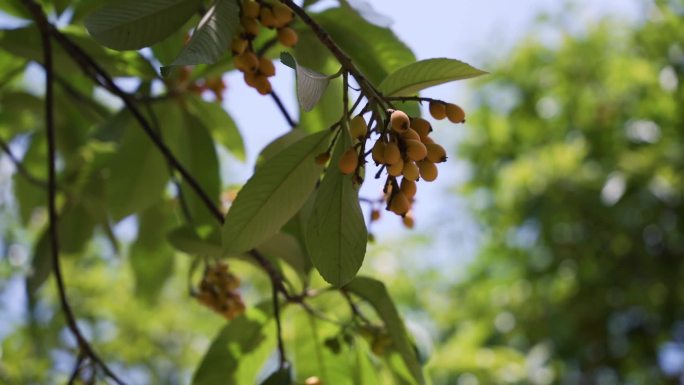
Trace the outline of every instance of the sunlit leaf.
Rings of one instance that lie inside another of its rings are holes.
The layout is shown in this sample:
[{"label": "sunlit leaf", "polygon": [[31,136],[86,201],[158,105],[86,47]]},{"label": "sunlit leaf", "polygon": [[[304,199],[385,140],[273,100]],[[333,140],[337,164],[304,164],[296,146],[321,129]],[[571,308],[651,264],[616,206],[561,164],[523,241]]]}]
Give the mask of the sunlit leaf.
[{"label": "sunlit leaf", "polygon": [[231,252],[243,252],[254,247],[276,233],[302,206],[313,188],[323,168],[314,161],[315,156],[326,149],[332,134],[328,131],[323,131],[303,138],[281,151],[262,165],[239,192],[226,217],[223,229],[223,245],[225,250]]},{"label": "sunlit leaf", "polygon": [[312,213],[307,226],[306,238],[307,246],[313,264],[325,280],[335,286],[341,286],[350,281],[361,267],[365,255],[367,240],[367,231],[358,198],[358,188],[354,184],[352,175],[343,175],[337,165],[342,154],[351,147],[352,139],[345,128],[337,142],[328,170],[318,190]]},{"label": "sunlit leaf", "polygon": [[458,60],[443,58],[425,60],[410,64],[395,71],[388,75],[377,88],[386,96],[410,96],[426,88],[458,80],[473,78],[487,73]]}]

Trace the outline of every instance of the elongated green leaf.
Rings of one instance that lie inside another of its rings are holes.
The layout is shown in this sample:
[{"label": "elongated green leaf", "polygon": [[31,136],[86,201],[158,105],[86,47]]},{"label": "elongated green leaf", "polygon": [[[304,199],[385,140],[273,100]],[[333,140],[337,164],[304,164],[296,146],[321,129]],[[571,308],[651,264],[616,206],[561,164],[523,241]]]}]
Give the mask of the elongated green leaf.
[{"label": "elongated green leaf", "polygon": [[313,109],[325,92],[330,82],[329,76],[317,72],[313,70],[298,64],[293,56],[288,53],[284,52],[281,55],[281,61],[286,65],[296,70],[296,87],[298,100],[302,109],[307,112]]},{"label": "elongated green leaf", "polygon": [[52,263],[50,245],[50,235],[47,228],[41,235],[33,249],[33,254],[31,262],[31,270],[26,281],[26,288],[30,304],[35,303],[36,293],[48,278],[52,269]]},{"label": "elongated green leaf", "polygon": [[219,143],[225,147],[237,158],[243,162],[245,159],[245,151],[242,137],[236,125],[231,117],[221,105],[220,103],[215,103],[207,102],[198,97],[188,97],[189,103],[189,112],[202,122],[206,128],[208,128],[213,138]]},{"label": "elongated green leaf", "polygon": [[[110,160],[110,174],[108,186],[108,198],[113,219],[117,221],[131,214],[149,207],[157,201],[163,192],[169,179],[169,172],[165,160],[141,129],[133,124],[130,118],[117,120],[126,125],[121,144],[116,154]],[[123,114],[128,114],[124,110]]]},{"label": "elongated green leaf", "polygon": [[283,233],[278,233],[258,246],[257,250],[267,257],[284,262],[291,266],[298,275],[302,282],[307,282],[308,274],[311,268],[311,262],[302,249],[297,239],[291,235]]},{"label": "elongated green leaf", "polygon": [[313,188],[323,168],[314,161],[315,156],[325,150],[329,142],[331,134],[328,130],[305,137],[283,150],[263,164],[248,181],[238,194],[226,217],[223,229],[223,245],[225,251],[238,253],[249,250],[275,234],[303,205]]},{"label": "elongated green leaf", "polygon": [[193,376],[192,385],[235,385],[254,384],[256,375],[272,349],[273,334],[268,326],[272,313],[269,306],[261,305],[253,308],[249,308],[246,313],[229,322],[220,332],[212,343]]},{"label": "elongated green leaf", "polygon": [[201,0],[127,0],[108,3],[103,7],[89,15],[85,20],[85,26],[94,39],[103,45],[116,50],[133,50],[146,47],[162,40],[170,35],[183,25],[198,9],[203,4]]},{"label": "elongated green leaf", "polygon": [[166,238],[171,245],[177,250],[192,255],[204,257],[221,258],[223,255],[223,251],[219,239],[214,239],[211,235],[204,237],[200,236],[194,229],[189,226],[184,226],[171,230],[166,236]]},{"label": "elongated green leaf", "polygon": [[340,158],[347,148],[351,147],[352,140],[347,130],[344,128],[336,145],[330,166],[318,190],[312,213],[307,226],[306,240],[312,263],[326,281],[335,286],[342,286],[351,280],[361,267],[365,255],[367,240],[367,231],[358,198],[358,190],[354,185],[351,175],[345,175],[340,172],[337,166]]},{"label": "elongated green leaf", "polygon": [[290,131],[277,138],[263,148],[260,153],[257,159],[256,167],[258,167],[265,162],[270,159],[284,149],[288,147],[292,144],[300,140],[308,134],[300,129],[294,129]]},{"label": "elongated green leaf", "polygon": [[420,61],[410,64],[395,71],[387,76],[379,86],[379,90],[384,94],[388,96],[410,96],[415,94],[419,91],[430,87],[458,80],[473,78],[488,73],[473,67],[468,64],[458,60],[445,58],[437,58]]},{"label": "elongated green leaf", "polygon": [[169,210],[169,203],[161,201],[143,212],[138,216],[139,229],[137,239],[130,247],[130,262],[135,278],[135,294],[151,303],[155,301],[164,285],[173,272],[174,266],[173,251],[166,240],[166,233],[173,219],[173,212]]},{"label": "elongated green leaf", "polygon": [[398,312],[384,284],[377,280],[367,277],[360,276],[351,281],[345,288],[362,298],[370,304],[375,310],[383,321],[388,332],[392,340],[394,348],[397,350],[413,378],[416,382],[421,385],[425,383],[422,370],[415,350],[409,338],[404,325]]},{"label": "elongated green leaf", "polygon": [[391,72],[415,61],[415,56],[407,46],[390,30],[369,23],[351,9],[345,8],[332,8],[321,13],[312,15],[331,36],[336,43],[348,54],[359,68],[372,83],[377,85]]},{"label": "elongated green leaf", "polygon": [[236,34],[239,26],[239,8],[234,0],[217,0],[213,6],[209,9],[200,22],[195,32],[188,43],[170,66],[162,67],[161,71],[164,76],[173,66],[206,64],[210,64],[216,62],[228,49],[233,38]]}]

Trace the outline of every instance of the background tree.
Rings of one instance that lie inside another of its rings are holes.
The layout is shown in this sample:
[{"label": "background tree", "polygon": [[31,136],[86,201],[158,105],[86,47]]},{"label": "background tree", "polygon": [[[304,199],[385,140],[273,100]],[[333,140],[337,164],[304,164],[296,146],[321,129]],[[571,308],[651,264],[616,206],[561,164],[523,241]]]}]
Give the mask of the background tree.
[{"label": "background tree", "polygon": [[[485,227],[485,244],[465,279],[452,289],[454,311],[440,315],[446,341],[435,357],[439,383],[480,384],[518,383],[617,384],[680,384],[681,367],[663,364],[680,358],[682,342],[684,254],[682,190],[682,126],[684,122],[682,76],[684,72],[682,1],[663,1],[654,6],[648,19],[633,30],[613,21],[602,22],[578,38],[563,34],[557,47],[533,38],[516,48],[507,63],[498,68],[478,92],[481,107],[470,121],[473,127],[460,153],[472,163],[472,181],[467,187]],[[544,27],[559,25],[554,17]]]}]

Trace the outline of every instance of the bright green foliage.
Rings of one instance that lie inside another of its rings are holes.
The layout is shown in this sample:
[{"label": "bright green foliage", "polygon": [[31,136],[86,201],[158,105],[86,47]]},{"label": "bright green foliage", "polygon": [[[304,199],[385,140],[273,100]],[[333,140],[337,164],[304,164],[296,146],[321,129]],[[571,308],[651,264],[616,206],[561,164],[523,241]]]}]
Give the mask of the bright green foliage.
[{"label": "bright green foliage", "polygon": [[[64,316],[60,296],[65,293],[79,328],[96,353],[125,383],[217,385],[234,384],[292,385],[315,377],[336,385],[425,384],[421,357],[384,284],[376,279],[356,277],[366,258],[368,233],[358,195],[365,173],[366,142],[383,134],[390,104],[374,87],[393,95],[414,94],[425,87],[478,75],[478,71],[456,60],[439,59],[415,63],[415,55],[390,29],[368,23],[348,2],[318,13],[306,11],[329,35],[297,16],[290,26],[300,38],[295,48],[281,46],[275,29],[262,28],[258,37],[244,32],[244,4],[233,0],[159,0],[141,1],[77,0],[13,0],[0,2],[0,21],[7,14],[26,19],[26,25],[11,31],[0,25],[0,141],[3,159],[17,164],[11,178],[0,180],[0,307],[25,307],[25,314],[0,325],[0,384],[67,384],[80,354]],[[263,80],[274,73],[266,59],[280,58],[296,70],[300,123],[262,149],[252,177],[242,186],[229,186],[220,173],[257,150],[245,147],[240,131],[257,127],[238,127],[223,105],[224,75],[238,67],[246,71],[245,81]],[[347,132],[354,82],[364,85],[355,112],[374,122],[372,138],[352,139]],[[91,355],[83,362],[75,383],[111,381]],[[341,155],[354,145],[360,155],[358,171],[344,176],[337,167]],[[47,213],[48,197],[55,198],[59,247],[53,250]],[[54,112],[55,153],[48,155],[46,107]],[[240,65],[232,53],[235,41],[260,58],[258,72],[251,55]],[[58,254],[66,288],[61,294],[54,285],[53,256]],[[43,36],[49,35],[53,76],[33,76],[48,67]],[[56,189],[48,188],[48,163],[56,170]],[[418,104],[410,100],[404,111],[419,117]],[[264,7],[275,7],[275,2],[258,2]],[[53,26],[45,27],[40,11]],[[279,7],[281,17],[289,11]]]},{"label": "bright green foliage", "polygon": [[302,206],[313,189],[323,168],[314,161],[315,156],[325,150],[329,144],[331,133],[327,130],[308,136],[282,150],[257,169],[254,175],[241,190],[228,213],[223,230],[223,245],[227,252],[243,252],[249,250],[276,233]]},{"label": "bright green foliage", "polygon": [[684,132],[682,42],[684,23],[680,13],[664,5],[658,7],[659,16],[632,31],[612,23],[601,23],[576,40],[565,36],[558,48],[549,48],[532,40],[517,49],[480,93],[481,111],[470,119],[473,128],[461,152],[473,165],[473,179],[468,188],[480,203],[480,215],[487,229],[484,246],[467,279],[452,289],[453,312],[443,315],[446,342],[438,353],[436,384],[456,383],[458,376],[475,376],[479,384],[532,384],[535,379],[549,383],[600,383],[665,384],[679,381],[665,374],[658,362],[663,346],[676,340],[684,313],[684,228],[681,220],[684,172]]},{"label": "bright green foliage", "polygon": [[319,187],[308,223],[306,234],[307,247],[313,264],[326,281],[337,287],[343,286],[353,278],[360,268],[366,252],[367,232],[358,198],[358,189],[353,175],[343,175],[337,166],[340,158],[345,151],[352,146],[352,139],[346,127],[344,127],[336,144],[329,168]]},{"label": "bright green foliage", "polygon": [[452,81],[473,78],[487,73],[477,69],[463,62],[453,59],[440,58],[438,59],[431,59],[415,62],[401,68],[391,73],[382,81],[378,87],[380,91],[389,96],[410,96],[426,88]]},{"label": "bright green foliage", "polygon": [[130,50],[144,48],[160,41],[169,36],[183,25],[201,5],[201,0],[150,0],[143,2],[131,0],[117,2],[112,2],[99,9],[88,16],[85,21],[85,25],[88,31],[98,42],[107,47],[119,50]]}]

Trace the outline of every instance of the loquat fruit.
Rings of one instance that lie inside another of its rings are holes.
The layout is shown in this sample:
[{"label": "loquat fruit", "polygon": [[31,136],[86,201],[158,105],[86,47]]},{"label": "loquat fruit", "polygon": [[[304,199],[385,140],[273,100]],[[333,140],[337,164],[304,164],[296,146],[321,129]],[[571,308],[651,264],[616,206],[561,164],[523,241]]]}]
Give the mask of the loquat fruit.
[{"label": "loquat fruit", "polygon": [[338,164],[340,170],[344,175],[350,174],[355,171],[358,165],[358,155],[355,149],[352,147],[347,149],[340,158]]},{"label": "loquat fruit", "polygon": [[367,125],[362,115],[358,115],[351,119],[350,124],[350,128],[349,128],[351,136],[356,139],[360,139],[365,137],[367,133]]},{"label": "loquat fruit", "polygon": [[415,195],[417,191],[417,185],[415,181],[405,178],[403,178],[401,183],[400,186],[400,191],[409,199],[413,198]]},{"label": "loquat fruit", "polygon": [[431,101],[429,105],[429,111],[432,117],[437,120],[441,120],[445,118],[447,116],[446,113],[446,107],[444,103],[435,101]]},{"label": "loquat fruit", "polygon": [[447,158],[445,149],[441,145],[434,143],[428,143],[424,145],[427,149],[427,160],[433,163],[440,163],[446,161]]},{"label": "loquat fruit", "polygon": [[403,164],[402,174],[406,179],[414,181],[418,180],[419,176],[419,169],[415,162],[410,160],[406,162]]},{"label": "loquat fruit", "polygon": [[393,130],[398,133],[402,133],[407,130],[410,126],[410,120],[407,114],[400,110],[396,110],[391,113],[390,118],[390,122]]},{"label": "loquat fruit", "polygon": [[384,156],[386,144],[380,139],[378,139],[374,145],[372,149],[372,157],[374,161],[378,164],[384,164],[385,162],[385,154]]},{"label": "loquat fruit", "polygon": [[391,197],[390,207],[390,211],[391,211],[398,215],[405,215],[410,208],[410,203],[408,199],[403,192],[399,191]]},{"label": "loquat fruit", "polygon": [[386,144],[384,150],[384,164],[393,164],[401,160],[401,154],[399,148],[396,143],[391,142]]},{"label": "loquat fruit", "polygon": [[434,181],[438,175],[438,170],[435,164],[428,160],[418,161],[419,172],[422,179],[428,182]]},{"label": "loquat fruit", "polygon": [[277,33],[279,42],[283,45],[287,47],[293,47],[297,44],[298,40],[298,36],[295,30],[289,27],[279,28]]},{"label": "loquat fruit", "polygon": [[427,148],[423,143],[418,140],[414,140],[408,139],[410,140],[406,140],[406,153],[409,159],[416,161],[423,160],[427,155]]},{"label": "loquat fruit", "polygon": [[465,120],[465,113],[463,109],[458,105],[450,103],[446,105],[446,115],[450,122],[455,123],[463,123]]}]

